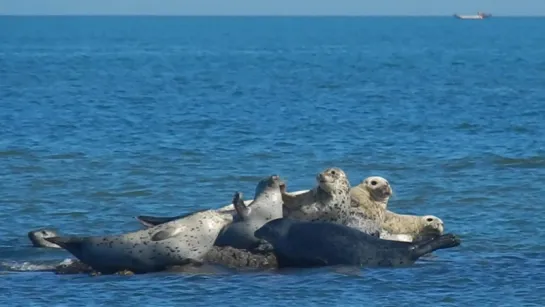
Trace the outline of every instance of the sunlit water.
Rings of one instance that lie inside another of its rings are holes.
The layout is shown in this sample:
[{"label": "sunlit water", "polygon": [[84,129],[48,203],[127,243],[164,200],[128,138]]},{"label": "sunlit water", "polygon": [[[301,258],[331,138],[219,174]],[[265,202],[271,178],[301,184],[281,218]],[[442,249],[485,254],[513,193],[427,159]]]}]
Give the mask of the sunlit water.
[{"label": "sunlit water", "polygon": [[[285,306],[336,305],[395,306],[408,305],[526,306],[544,304],[545,282],[544,234],[545,118],[545,19],[494,18],[482,21],[463,21],[449,18],[24,18],[1,17],[0,30],[0,306],[158,305]],[[72,256],[65,251],[31,248],[25,233],[40,227],[53,227],[65,234],[95,234],[118,233],[141,228],[133,217],[138,214],[171,215],[227,204],[237,189],[250,198],[259,179],[275,172],[287,180],[290,191],[312,188],[315,174],[330,165],[345,169],[353,185],[370,175],[386,176],[396,191],[389,208],[401,213],[434,214],[445,220],[447,232],[457,233],[463,240],[461,247],[441,251],[407,269],[367,269],[349,273],[333,269],[296,270],[279,273],[159,274],[120,276],[57,275],[38,271]]]}]

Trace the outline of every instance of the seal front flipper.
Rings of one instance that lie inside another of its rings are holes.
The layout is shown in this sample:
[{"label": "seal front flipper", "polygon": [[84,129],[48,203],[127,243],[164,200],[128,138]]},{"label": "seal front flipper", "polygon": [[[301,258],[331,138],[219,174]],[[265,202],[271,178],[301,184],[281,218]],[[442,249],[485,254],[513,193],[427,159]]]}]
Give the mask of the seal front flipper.
[{"label": "seal front flipper", "polygon": [[246,206],[243,199],[243,194],[240,192],[236,192],[233,198],[232,202],[237,213],[241,218],[243,220],[248,218],[250,213],[251,209]]},{"label": "seal front flipper", "polygon": [[412,254],[412,258],[416,260],[417,259],[424,255],[432,252],[436,250],[450,248],[458,246],[461,244],[460,238],[453,234],[445,234],[447,235],[442,235],[428,240],[415,242],[415,243],[411,248]]},{"label": "seal front flipper", "polygon": [[168,239],[173,237],[177,235],[183,230],[179,227],[168,227],[170,228],[163,229],[152,234],[151,236],[151,240],[154,241],[160,241]]}]

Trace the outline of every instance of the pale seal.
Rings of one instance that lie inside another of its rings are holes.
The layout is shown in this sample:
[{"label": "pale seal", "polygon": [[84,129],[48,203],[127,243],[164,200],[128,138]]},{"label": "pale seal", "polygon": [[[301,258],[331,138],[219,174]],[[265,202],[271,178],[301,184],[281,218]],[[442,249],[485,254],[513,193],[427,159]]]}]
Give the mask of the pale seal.
[{"label": "pale seal", "polygon": [[317,184],[314,188],[305,192],[296,195],[285,192],[285,186],[283,186],[284,216],[296,220],[316,222],[321,221],[332,222],[354,227],[366,233],[378,236],[380,229],[380,224],[366,217],[359,208],[351,205],[350,183],[344,171],[339,168],[327,168],[316,176]]},{"label": "pale seal", "polygon": [[215,241],[214,245],[219,246],[229,246],[240,249],[252,250],[258,246],[261,241],[254,237],[254,232],[268,221],[282,217],[283,213],[283,203],[280,188],[284,183],[278,176],[274,175],[269,177],[265,180],[260,181],[256,189],[257,195],[252,203],[247,206],[245,205],[240,192],[235,193],[233,200],[233,204],[237,213],[233,222],[225,227]]},{"label": "pale seal", "polygon": [[356,225],[363,222],[369,225],[374,225],[376,231],[381,231],[382,224],[384,220],[387,203],[393,191],[389,183],[385,178],[377,176],[372,176],[364,179],[359,185],[352,187],[350,191],[351,203],[351,213],[353,222],[346,225],[361,229]]},{"label": "pale seal", "polygon": [[50,238],[58,236],[58,233],[54,230],[46,228],[43,228],[39,229],[28,232],[28,237],[32,243],[34,247],[51,248],[62,248],[56,244],[50,242],[46,240],[46,238]]},{"label": "pale seal", "polygon": [[430,215],[421,216],[413,215],[398,214],[386,209],[384,221],[382,225],[381,238],[392,240],[405,241],[410,242],[444,234],[444,224],[442,220],[436,216]]},{"label": "pale seal", "polygon": [[118,235],[82,237],[77,236],[45,238],[50,242],[58,245],[65,249],[77,258],[97,271],[104,273],[128,270],[137,273],[160,271],[169,266],[189,264],[202,261],[207,252],[212,248],[214,242],[222,228],[233,221],[233,215],[226,213],[219,213],[214,210],[203,210],[173,221],[142,230]]},{"label": "pale seal", "polygon": [[[257,204],[262,204],[258,210],[254,210],[253,214],[260,215],[264,214],[277,216],[277,207],[274,203],[275,195],[275,188],[271,187],[272,184],[280,185],[284,183],[278,175],[271,175],[259,181],[255,189],[254,200],[244,201],[245,206],[253,206]],[[167,217],[151,216],[141,215],[136,217],[137,220],[145,226],[150,227],[164,223],[187,216],[189,214],[183,214],[183,215]],[[232,204],[220,208],[216,210],[220,212],[230,213],[236,216],[236,210]],[[255,202],[259,195],[263,193],[266,189],[268,194],[263,195],[263,199],[258,202]],[[263,205],[264,199],[271,199],[272,201],[267,205]]]},{"label": "pale seal", "polygon": [[256,237],[267,241],[273,246],[279,267],[305,267],[339,265],[350,265],[371,267],[376,266],[382,266],[386,267],[411,265],[422,256],[435,250],[449,248],[460,245],[460,239],[452,234],[442,235],[428,240],[411,243],[385,240],[371,236],[351,227],[329,222],[311,222],[299,221],[287,218],[281,218],[269,222],[255,232]]}]

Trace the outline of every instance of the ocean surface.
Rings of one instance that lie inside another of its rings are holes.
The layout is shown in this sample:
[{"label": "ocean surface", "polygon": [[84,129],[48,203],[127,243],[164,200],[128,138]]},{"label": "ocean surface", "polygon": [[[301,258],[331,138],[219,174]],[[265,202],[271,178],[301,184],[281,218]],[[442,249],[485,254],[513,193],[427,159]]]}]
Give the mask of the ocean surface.
[{"label": "ocean surface", "polygon": [[[482,21],[463,21],[449,17],[409,18],[137,17],[0,17],[0,306],[12,306],[319,306],[545,306],[545,209],[545,39],[545,18],[494,18]],[[251,198],[258,180],[273,173],[282,176],[292,191],[312,188],[317,173],[332,165],[345,170],[354,186],[371,174],[388,178],[395,192],[388,208],[399,213],[436,215],[445,221],[446,231],[461,236],[462,246],[437,252],[409,268],[375,269],[347,272],[326,268],[275,273],[268,272],[205,274],[150,274],[131,276],[56,275],[39,269],[73,257],[65,251],[30,247],[27,231],[49,226],[64,234],[95,235],[127,232],[141,228],[134,215],[174,215],[228,204],[236,190]]]}]

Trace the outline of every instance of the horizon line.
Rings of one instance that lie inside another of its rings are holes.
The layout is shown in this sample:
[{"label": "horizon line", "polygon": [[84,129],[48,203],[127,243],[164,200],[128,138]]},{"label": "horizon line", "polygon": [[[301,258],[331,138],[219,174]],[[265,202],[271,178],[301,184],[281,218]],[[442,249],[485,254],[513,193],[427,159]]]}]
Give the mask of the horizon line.
[{"label": "horizon line", "polygon": [[[316,18],[323,17],[451,17],[459,13],[445,14],[150,14],[128,13],[80,13],[76,14],[72,13],[4,13],[0,12],[0,17],[318,17]],[[499,15],[491,14],[492,18],[497,17],[521,17],[525,18],[540,17],[545,17],[545,15]]]}]

